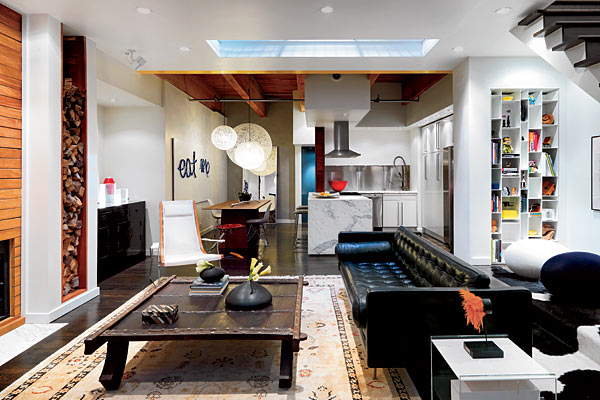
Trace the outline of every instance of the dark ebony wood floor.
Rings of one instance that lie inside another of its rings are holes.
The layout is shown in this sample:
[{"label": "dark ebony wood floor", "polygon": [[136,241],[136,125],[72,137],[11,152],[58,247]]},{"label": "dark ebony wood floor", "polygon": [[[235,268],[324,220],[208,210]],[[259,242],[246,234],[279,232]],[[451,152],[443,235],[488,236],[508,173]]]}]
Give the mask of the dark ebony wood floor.
[{"label": "dark ebony wood floor", "polygon": [[[150,284],[151,259],[146,260],[100,283],[100,296],[92,300],[53,322],[69,324],[64,327],[0,367],[0,390],[2,390],[53,353],[120,306],[130,298]],[[308,256],[306,252],[306,240],[300,249],[295,249],[293,236],[294,224],[278,224],[269,226],[267,230],[270,245],[265,248],[262,257],[264,263],[272,266],[272,275],[322,275],[338,274],[336,256]],[[231,275],[243,275],[248,273],[247,266],[238,262],[230,263],[224,262],[224,267]],[[156,266],[152,276],[156,276]],[[302,231],[304,237],[306,231]]]}]

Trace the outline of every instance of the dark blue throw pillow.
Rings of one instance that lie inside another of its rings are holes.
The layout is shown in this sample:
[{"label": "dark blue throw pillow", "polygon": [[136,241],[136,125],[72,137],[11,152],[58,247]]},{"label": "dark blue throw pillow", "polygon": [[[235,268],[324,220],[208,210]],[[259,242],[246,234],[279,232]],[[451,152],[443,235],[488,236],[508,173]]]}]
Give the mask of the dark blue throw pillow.
[{"label": "dark blue throw pillow", "polygon": [[541,270],[541,281],[550,293],[556,296],[575,303],[582,301],[598,301],[598,289],[600,281],[600,256],[592,253],[584,252],[569,252],[554,256],[546,261]]}]

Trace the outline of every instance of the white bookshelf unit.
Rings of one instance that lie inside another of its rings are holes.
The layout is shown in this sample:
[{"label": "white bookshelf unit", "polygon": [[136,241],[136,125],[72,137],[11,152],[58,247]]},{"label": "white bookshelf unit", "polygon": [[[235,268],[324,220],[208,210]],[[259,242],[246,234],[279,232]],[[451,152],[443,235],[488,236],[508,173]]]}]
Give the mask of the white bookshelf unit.
[{"label": "white bookshelf unit", "polygon": [[[543,232],[554,229],[554,234],[550,240],[556,240],[559,233],[557,229],[558,215],[558,191],[559,107],[559,89],[492,89],[491,95],[491,264],[503,263],[503,251],[513,243],[521,239],[543,240]],[[548,114],[552,115],[553,122],[543,118]],[[512,150],[503,144],[510,139]],[[546,240],[552,235],[545,235]]]}]

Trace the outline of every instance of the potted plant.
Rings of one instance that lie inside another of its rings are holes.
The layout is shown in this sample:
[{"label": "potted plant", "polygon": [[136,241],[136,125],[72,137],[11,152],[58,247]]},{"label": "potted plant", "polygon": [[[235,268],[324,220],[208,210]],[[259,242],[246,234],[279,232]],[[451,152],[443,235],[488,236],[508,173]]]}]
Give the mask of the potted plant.
[{"label": "potted plant", "polygon": [[272,300],[272,295],[268,290],[257,282],[261,276],[271,273],[271,266],[264,267],[263,263],[254,258],[252,258],[250,268],[250,273],[247,281],[236,287],[230,292],[226,298],[226,304],[228,308],[240,310],[254,310],[264,308],[271,304]]},{"label": "potted plant", "polygon": [[211,263],[207,261],[199,260],[196,265],[196,270],[199,274],[200,278],[207,283],[211,283],[220,281],[225,275],[225,271],[220,267],[216,267]]},{"label": "potted plant", "polygon": [[238,197],[240,201],[247,201],[251,200],[252,194],[245,190],[243,191],[238,193]]}]

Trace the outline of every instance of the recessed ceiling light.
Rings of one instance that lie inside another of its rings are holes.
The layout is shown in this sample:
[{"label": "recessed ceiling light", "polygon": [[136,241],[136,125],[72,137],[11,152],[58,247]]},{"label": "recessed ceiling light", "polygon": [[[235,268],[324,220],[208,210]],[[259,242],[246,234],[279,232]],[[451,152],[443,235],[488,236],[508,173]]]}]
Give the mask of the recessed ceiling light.
[{"label": "recessed ceiling light", "polygon": [[148,15],[152,13],[152,10],[150,8],[144,7],[137,7],[136,9],[138,13],[145,15]]},{"label": "recessed ceiling light", "polygon": [[111,98],[108,100],[112,103],[115,103],[117,101],[116,98]]},{"label": "recessed ceiling light", "polygon": [[191,48],[186,46],[183,46],[179,47],[179,50],[183,52],[190,52],[191,50]]},{"label": "recessed ceiling light", "polygon": [[325,7],[321,7],[320,10],[323,13],[328,14],[333,12],[334,11],[333,7],[329,6],[323,6]]},{"label": "recessed ceiling light", "polygon": [[464,48],[461,46],[457,46],[453,48],[452,47],[452,51],[458,53],[462,52],[463,50],[464,52]]},{"label": "recessed ceiling light", "polygon": [[500,14],[500,15],[504,14],[508,14],[512,9],[511,7],[501,7],[503,8],[496,9],[495,12],[496,14]]}]

